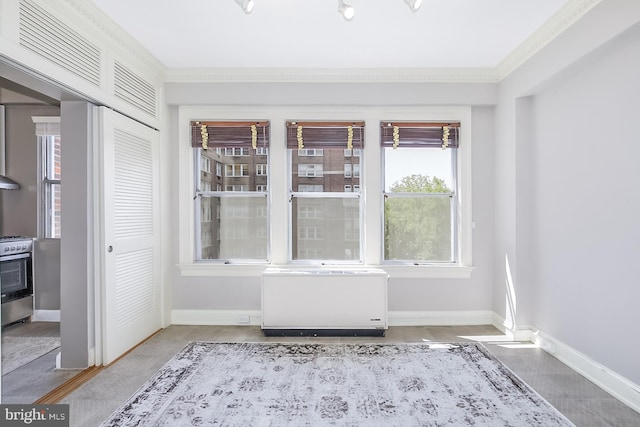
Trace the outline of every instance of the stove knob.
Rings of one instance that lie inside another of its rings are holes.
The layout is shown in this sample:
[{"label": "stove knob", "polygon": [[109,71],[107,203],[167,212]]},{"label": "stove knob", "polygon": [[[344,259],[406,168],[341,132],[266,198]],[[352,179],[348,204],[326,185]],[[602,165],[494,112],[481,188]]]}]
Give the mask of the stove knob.
[{"label": "stove knob", "polygon": [[16,250],[16,246],[15,245],[11,247],[11,250],[14,251]]}]

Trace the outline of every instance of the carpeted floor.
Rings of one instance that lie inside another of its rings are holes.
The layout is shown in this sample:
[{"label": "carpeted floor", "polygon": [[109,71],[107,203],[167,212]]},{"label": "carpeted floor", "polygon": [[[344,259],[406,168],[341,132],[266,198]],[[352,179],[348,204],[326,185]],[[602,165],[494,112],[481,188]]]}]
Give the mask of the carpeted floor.
[{"label": "carpeted floor", "polygon": [[172,359],[133,396],[101,425],[106,426],[161,426],[198,425],[252,426],[271,425],[321,426],[424,426],[456,425],[509,426],[571,426],[570,422],[490,354],[480,343],[443,344],[343,344],[223,343],[191,342]]},{"label": "carpeted floor", "polygon": [[2,375],[5,375],[26,364],[36,359],[60,346],[60,337],[40,337],[18,336],[8,336],[2,335]]}]

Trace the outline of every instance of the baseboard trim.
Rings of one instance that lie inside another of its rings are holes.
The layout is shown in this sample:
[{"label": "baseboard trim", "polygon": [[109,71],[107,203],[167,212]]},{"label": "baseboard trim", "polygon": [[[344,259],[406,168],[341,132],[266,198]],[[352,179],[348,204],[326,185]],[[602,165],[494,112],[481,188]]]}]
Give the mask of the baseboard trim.
[{"label": "baseboard trim", "polygon": [[[428,326],[451,325],[492,325],[494,313],[490,311],[435,311],[431,312],[421,311],[388,311],[388,326]],[[171,323],[178,325],[261,325],[261,310],[171,310]]]},{"label": "baseboard trim", "polygon": [[388,311],[388,326],[450,326],[473,325],[492,325],[493,312],[489,311]]},{"label": "baseboard trim", "polygon": [[533,334],[532,333],[533,327],[526,325],[513,327],[509,327],[506,319],[500,316],[499,316],[495,311],[492,315],[492,320],[491,324],[503,333],[507,337],[513,341],[525,341],[527,342],[532,341]]},{"label": "baseboard trim", "polygon": [[586,378],[636,411],[640,413],[640,386],[620,375],[553,337],[539,330],[532,330],[532,341],[544,350]]},{"label": "baseboard trim", "polygon": [[60,314],[60,310],[43,310],[35,309],[32,317],[32,321],[53,322],[60,322],[61,315]]},{"label": "baseboard trim", "polygon": [[171,315],[171,323],[177,325],[261,325],[261,310],[172,310]]}]

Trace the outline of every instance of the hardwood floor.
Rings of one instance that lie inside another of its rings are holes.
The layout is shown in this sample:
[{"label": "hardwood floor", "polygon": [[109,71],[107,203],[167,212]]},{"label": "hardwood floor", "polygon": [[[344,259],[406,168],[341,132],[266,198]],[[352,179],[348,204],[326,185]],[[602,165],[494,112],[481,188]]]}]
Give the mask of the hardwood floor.
[{"label": "hardwood floor", "polygon": [[376,342],[469,341],[481,341],[497,357],[577,426],[640,426],[640,414],[622,403],[542,350],[528,343],[515,343],[506,341],[504,336],[492,326],[390,327],[384,338],[356,337],[265,337],[258,326],[170,326],[136,348],[115,363],[103,369],[59,402],[70,404],[71,426],[96,426],[122,404],[150,377],[189,341],[240,342],[259,342],[280,341],[293,342],[355,342],[372,341]]}]

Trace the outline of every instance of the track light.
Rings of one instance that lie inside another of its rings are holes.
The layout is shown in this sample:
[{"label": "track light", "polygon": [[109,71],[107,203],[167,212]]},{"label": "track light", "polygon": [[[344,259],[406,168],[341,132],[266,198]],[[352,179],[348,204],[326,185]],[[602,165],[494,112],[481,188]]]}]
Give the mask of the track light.
[{"label": "track light", "polygon": [[241,7],[246,14],[250,14],[252,11],[254,7],[254,0],[235,0],[237,4]]},{"label": "track light", "polygon": [[421,6],[423,2],[423,0],[404,0],[407,5],[408,5],[412,12],[416,12]]},{"label": "track light", "polygon": [[341,13],[345,20],[349,21],[353,19],[355,12],[354,8],[351,5],[345,4],[343,0],[339,0],[338,2],[339,4],[338,11]]}]

